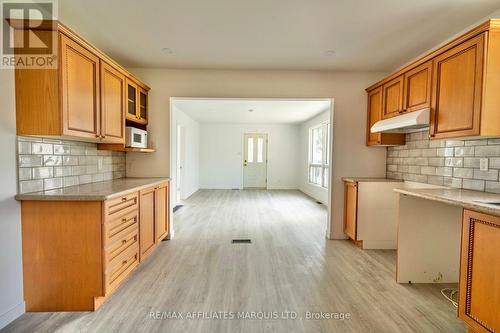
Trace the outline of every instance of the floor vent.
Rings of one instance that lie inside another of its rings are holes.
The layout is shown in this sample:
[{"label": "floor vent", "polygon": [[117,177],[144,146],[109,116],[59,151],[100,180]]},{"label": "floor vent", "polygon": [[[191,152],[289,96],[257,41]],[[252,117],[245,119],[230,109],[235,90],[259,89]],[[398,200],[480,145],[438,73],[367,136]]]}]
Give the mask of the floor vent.
[{"label": "floor vent", "polygon": [[233,239],[232,242],[234,244],[249,244],[251,243],[251,239]]},{"label": "floor vent", "polygon": [[184,206],[182,205],[176,205],[173,209],[174,214],[177,210],[178,210]]}]

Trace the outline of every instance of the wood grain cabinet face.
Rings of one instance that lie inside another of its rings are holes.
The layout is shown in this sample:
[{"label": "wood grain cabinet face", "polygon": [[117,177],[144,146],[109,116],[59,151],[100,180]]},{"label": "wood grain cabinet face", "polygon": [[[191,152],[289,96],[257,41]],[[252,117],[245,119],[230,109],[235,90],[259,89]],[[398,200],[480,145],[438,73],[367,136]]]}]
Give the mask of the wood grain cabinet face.
[{"label": "wood grain cabinet face", "polygon": [[344,197],[344,233],[350,237],[351,239],[356,240],[357,232],[356,233],[357,225],[357,219],[358,197],[358,192],[357,183],[353,182],[344,182],[344,189],[345,190]]},{"label": "wood grain cabinet face", "polygon": [[102,141],[108,143],[124,143],[125,138],[124,134],[125,118],[125,76],[115,68],[105,62],[101,61],[101,129]]},{"label": "wood grain cabinet face", "polygon": [[431,102],[432,66],[432,61],[427,62],[409,71],[404,74],[404,93],[403,110],[406,112],[410,112],[430,107]]},{"label": "wood grain cabinet face", "polygon": [[402,75],[383,85],[383,99],[382,116],[384,119],[396,116],[403,111],[404,76]]},{"label": "wood grain cabinet face", "polygon": [[66,135],[93,138],[99,137],[100,116],[99,104],[100,104],[99,73],[99,58],[91,52],[66,36],[61,34],[60,42],[61,52],[61,93],[63,120],[63,134]]},{"label": "wood grain cabinet face", "polygon": [[155,189],[155,217],[156,239],[157,243],[161,242],[168,234],[169,230],[169,201],[168,197],[169,193],[167,184],[163,184]]},{"label": "wood grain cabinet face", "polygon": [[127,78],[127,108],[126,119],[135,123],[143,125],[147,125],[148,101],[148,91],[140,86],[135,82]]},{"label": "wood grain cabinet face", "polygon": [[449,50],[434,58],[434,68],[432,90],[432,101],[430,131],[431,136],[439,139],[466,136],[476,136],[480,134],[480,120],[482,92],[485,34],[483,33]]},{"label": "wood grain cabinet face", "polygon": [[370,129],[377,121],[381,120],[382,112],[382,86],[376,89],[368,92],[368,108],[367,141],[367,145],[376,145],[381,143],[381,133],[371,133]]},{"label": "wood grain cabinet face", "polygon": [[463,218],[462,247],[460,272],[459,317],[467,323],[470,328],[476,332],[500,332],[500,318],[499,314],[500,304],[500,285],[498,280],[500,276],[500,217],[464,210]]},{"label": "wood grain cabinet face", "polygon": [[383,91],[382,87],[378,87],[368,92],[368,101],[367,120],[366,143],[367,146],[387,145],[405,145],[405,134],[385,133],[371,133],[371,128],[377,121],[381,120],[382,116]]},{"label": "wood grain cabinet face", "polygon": [[141,261],[147,257],[154,249],[156,243],[155,232],[155,188],[150,188],[140,192],[140,205],[139,203],[140,211],[139,228],[140,250],[140,259]]}]

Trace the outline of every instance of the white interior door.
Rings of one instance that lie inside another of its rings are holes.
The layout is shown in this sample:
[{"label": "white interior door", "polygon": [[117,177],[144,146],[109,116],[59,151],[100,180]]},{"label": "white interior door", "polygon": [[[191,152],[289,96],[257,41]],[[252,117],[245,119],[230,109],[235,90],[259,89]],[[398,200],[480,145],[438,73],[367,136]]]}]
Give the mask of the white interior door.
[{"label": "white interior door", "polygon": [[267,134],[246,133],[248,134],[244,134],[244,146],[243,169],[243,188],[267,188]]}]

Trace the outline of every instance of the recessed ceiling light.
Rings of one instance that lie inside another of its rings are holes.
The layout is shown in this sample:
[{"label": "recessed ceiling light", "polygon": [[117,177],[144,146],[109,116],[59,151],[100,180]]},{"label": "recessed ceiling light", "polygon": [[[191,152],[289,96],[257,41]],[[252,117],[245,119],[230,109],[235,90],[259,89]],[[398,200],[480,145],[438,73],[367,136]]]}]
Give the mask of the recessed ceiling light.
[{"label": "recessed ceiling light", "polygon": [[166,48],[162,48],[161,51],[167,54],[171,54],[173,53],[172,49],[165,47]]},{"label": "recessed ceiling light", "polygon": [[335,55],[336,52],[333,50],[327,50],[326,52],[325,50],[325,55],[327,56],[331,56]]},{"label": "recessed ceiling light", "polygon": [[255,111],[253,109],[249,109],[249,110],[247,111],[251,113]]}]

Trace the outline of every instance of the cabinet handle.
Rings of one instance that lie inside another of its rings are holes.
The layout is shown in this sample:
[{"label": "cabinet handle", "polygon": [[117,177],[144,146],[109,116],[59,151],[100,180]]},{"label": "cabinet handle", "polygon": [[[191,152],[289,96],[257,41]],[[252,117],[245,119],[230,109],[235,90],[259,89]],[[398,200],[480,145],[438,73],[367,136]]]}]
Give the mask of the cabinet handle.
[{"label": "cabinet handle", "polygon": [[128,260],[123,260],[122,262],[122,266],[127,264]]},{"label": "cabinet handle", "polygon": [[126,244],[127,242],[126,238],[125,240],[124,238],[122,241],[122,244]]},{"label": "cabinet handle", "polygon": [[121,200],[122,202],[127,201],[127,198],[126,197],[122,197]]},{"label": "cabinet handle", "polygon": [[122,218],[122,222],[127,222],[127,219],[126,218]]}]

